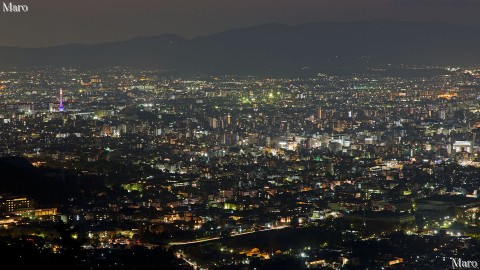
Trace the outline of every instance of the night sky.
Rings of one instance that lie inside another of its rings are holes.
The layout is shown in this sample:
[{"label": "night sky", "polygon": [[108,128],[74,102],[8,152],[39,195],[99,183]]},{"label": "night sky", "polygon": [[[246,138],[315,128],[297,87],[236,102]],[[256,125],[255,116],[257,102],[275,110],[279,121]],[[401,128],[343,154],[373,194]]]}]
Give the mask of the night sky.
[{"label": "night sky", "polygon": [[[229,29],[252,26],[264,23],[298,24],[307,22],[388,19],[406,21],[438,21],[472,25],[480,25],[480,0],[128,0],[12,0],[12,4],[26,4],[30,8],[28,13],[15,14],[0,12],[0,45],[35,47],[74,43],[92,44],[107,41],[125,40],[133,37],[157,35],[167,33],[172,33],[187,37],[207,35]],[[6,5],[11,1],[5,0]]]}]

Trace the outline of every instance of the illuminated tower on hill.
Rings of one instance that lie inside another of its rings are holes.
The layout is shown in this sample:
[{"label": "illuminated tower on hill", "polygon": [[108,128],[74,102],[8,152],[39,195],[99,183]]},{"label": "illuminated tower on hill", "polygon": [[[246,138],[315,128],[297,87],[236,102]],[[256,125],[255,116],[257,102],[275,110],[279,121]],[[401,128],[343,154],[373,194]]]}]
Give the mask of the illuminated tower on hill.
[{"label": "illuminated tower on hill", "polygon": [[59,99],[59,106],[58,110],[60,111],[64,111],[65,110],[63,106],[63,93],[62,88],[60,88]]}]

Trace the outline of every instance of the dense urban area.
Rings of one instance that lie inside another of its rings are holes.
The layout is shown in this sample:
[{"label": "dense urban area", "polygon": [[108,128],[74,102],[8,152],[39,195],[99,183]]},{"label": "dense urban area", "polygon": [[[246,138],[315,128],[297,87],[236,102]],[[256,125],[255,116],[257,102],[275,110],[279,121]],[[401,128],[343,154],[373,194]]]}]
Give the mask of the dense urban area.
[{"label": "dense urban area", "polygon": [[0,255],[20,267],[46,265],[51,268],[73,269],[450,269],[455,266],[474,269],[480,260],[480,68],[387,66],[360,70],[323,70],[312,76],[282,77],[228,76],[180,76],[167,71],[114,67],[100,70],[47,67],[0,71]]}]

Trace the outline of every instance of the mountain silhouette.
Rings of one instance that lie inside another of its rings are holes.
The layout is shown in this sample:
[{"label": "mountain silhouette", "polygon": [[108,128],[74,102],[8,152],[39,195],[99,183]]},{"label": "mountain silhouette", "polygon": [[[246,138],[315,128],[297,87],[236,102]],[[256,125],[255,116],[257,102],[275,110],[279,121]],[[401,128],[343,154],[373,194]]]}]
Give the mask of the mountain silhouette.
[{"label": "mountain silhouette", "polygon": [[471,65],[480,63],[480,27],[458,25],[436,22],[403,22],[380,20],[342,23],[320,22],[292,26],[279,24],[267,24],[248,28],[231,30],[208,36],[186,39],[172,34],[150,37],[141,37],[124,41],[103,43],[92,45],[75,44],[41,48],[0,47],[0,66],[5,67],[41,66],[45,65],[83,67],[87,68],[117,66],[145,67],[172,70],[182,73],[241,73],[254,74],[264,72],[286,72],[304,69],[363,67],[381,64],[448,65]]},{"label": "mountain silhouette", "polygon": [[[76,192],[78,188],[76,183],[63,181],[59,175],[59,172],[52,169],[38,169],[32,165],[29,161],[22,157],[14,156],[9,156],[7,157],[0,157],[0,171],[2,171],[2,176],[0,182],[0,194],[26,195],[31,197],[42,205],[56,205],[66,201],[67,198]],[[51,176],[47,176],[47,174],[51,174]]]}]

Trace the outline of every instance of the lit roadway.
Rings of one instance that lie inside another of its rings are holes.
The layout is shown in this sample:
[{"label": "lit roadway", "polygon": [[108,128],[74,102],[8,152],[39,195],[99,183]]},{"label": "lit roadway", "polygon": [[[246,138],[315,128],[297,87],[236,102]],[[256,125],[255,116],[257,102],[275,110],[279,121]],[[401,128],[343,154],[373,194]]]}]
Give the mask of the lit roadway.
[{"label": "lit roadway", "polygon": [[[207,242],[214,241],[221,239],[223,237],[213,237],[209,238],[204,238],[196,240],[191,241],[177,242],[172,242],[168,244],[171,246],[178,246],[194,244]],[[276,226],[278,227],[274,227],[255,231],[251,231],[238,233],[230,235],[229,237],[236,237],[244,235],[267,231],[283,229],[289,227],[287,226]]]}]

